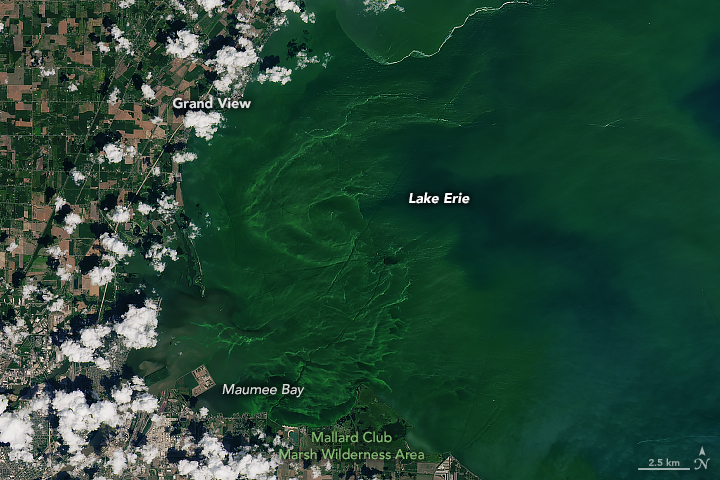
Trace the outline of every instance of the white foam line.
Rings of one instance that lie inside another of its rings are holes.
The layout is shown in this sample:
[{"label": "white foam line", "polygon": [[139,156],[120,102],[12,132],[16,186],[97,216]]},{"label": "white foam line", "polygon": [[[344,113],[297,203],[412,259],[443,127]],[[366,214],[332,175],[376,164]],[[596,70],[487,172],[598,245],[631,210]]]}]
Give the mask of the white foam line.
[{"label": "white foam line", "polygon": [[426,54],[418,50],[414,50],[401,59],[393,62],[385,62],[384,65],[393,65],[401,62],[410,57],[429,58],[440,52],[445,43],[451,38],[456,30],[464,27],[469,19],[478,13],[485,12],[490,12],[497,11],[510,4],[521,4],[530,5],[530,3],[526,1],[508,1],[497,7],[480,7],[466,17],[462,24],[454,27],[452,29],[446,38],[435,52],[431,54]]}]

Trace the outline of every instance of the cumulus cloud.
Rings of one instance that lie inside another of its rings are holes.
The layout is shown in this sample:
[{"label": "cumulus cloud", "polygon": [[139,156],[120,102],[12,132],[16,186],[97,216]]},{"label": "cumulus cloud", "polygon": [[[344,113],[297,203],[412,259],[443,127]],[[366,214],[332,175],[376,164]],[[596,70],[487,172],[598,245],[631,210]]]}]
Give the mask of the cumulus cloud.
[{"label": "cumulus cloud", "polygon": [[108,215],[110,220],[117,223],[122,223],[127,222],[131,219],[131,215],[132,211],[127,207],[118,205]]},{"label": "cumulus cloud", "polygon": [[163,261],[163,257],[169,257],[172,261],[176,261],[178,258],[177,251],[159,244],[153,244],[145,256],[145,258],[150,260],[154,270],[160,273],[164,271],[166,265]]},{"label": "cumulus cloud", "polygon": [[315,13],[312,13],[302,12],[300,17],[303,22],[305,23],[309,23],[314,24],[316,20],[316,16]]},{"label": "cumulus cloud", "polygon": [[106,53],[110,52],[110,48],[106,43],[102,42],[98,42],[97,46],[99,51],[102,53]]},{"label": "cumulus cloud", "polygon": [[199,409],[199,413],[202,418],[206,417],[208,415],[209,411],[210,410],[206,407],[202,407]]},{"label": "cumulus cloud", "polygon": [[114,475],[119,476],[127,465],[126,457],[123,451],[117,448],[113,453],[111,458],[107,464],[112,467],[113,473]]},{"label": "cumulus cloud", "polygon": [[56,72],[54,68],[49,69],[45,69],[42,65],[40,68],[40,74],[42,77],[46,77],[51,76],[56,74]]},{"label": "cumulus cloud", "polygon": [[73,267],[69,265],[64,265],[66,266],[59,267],[56,272],[59,278],[63,281],[68,281],[72,279],[72,275]]},{"label": "cumulus cloud", "polygon": [[157,319],[158,307],[152,300],[146,300],[144,306],[140,308],[131,305],[128,311],[122,317],[123,321],[115,325],[114,329],[120,337],[124,345],[130,348],[146,348],[155,346],[157,342],[157,334],[155,330],[157,326]]},{"label": "cumulus cloud", "polygon": [[297,65],[298,69],[304,69],[307,65],[316,63],[320,62],[317,56],[311,56],[313,57],[308,56],[308,51],[300,51],[297,55]]},{"label": "cumulus cloud", "polygon": [[87,273],[89,277],[92,285],[103,286],[113,280],[114,276],[113,266],[96,266]]},{"label": "cumulus cloud", "polygon": [[239,51],[231,46],[226,46],[218,51],[215,58],[207,62],[208,65],[213,67],[220,77],[212,83],[220,92],[228,92],[230,88],[239,78],[243,69],[247,67],[254,66],[258,59],[258,57],[253,47],[251,42],[247,39],[240,37],[239,42],[245,51]]},{"label": "cumulus cloud", "polygon": [[94,350],[101,347],[103,344],[103,338],[109,334],[111,330],[110,326],[102,325],[97,325],[97,326],[84,329],[81,334],[81,343],[84,347],[89,348]]},{"label": "cumulus cloud", "polygon": [[67,88],[69,92],[75,92],[78,90],[78,86],[74,83],[70,83]]},{"label": "cumulus cloud", "polygon": [[53,303],[48,306],[48,311],[53,312],[59,312],[63,310],[64,306],[64,299],[60,298],[56,300]]},{"label": "cumulus cloud", "polygon": [[70,213],[65,217],[63,229],[69,234],[72,234],[78,225],[83,222],[83,219],[78,215],[74,213]]},{"label": "cumulus cloud", "polygon": [[85,180],[86,176],[75,168],[73,168],[70,172],[70,174],[73,180],[76,185],[79,185]]},{"label": "cumulus cloud", "polygon": [[119,425],[122,420],[117,410],[117,406],[112,402],[105,400],[100,401],[88,406],[85,400],[85,394],[81,391],[77,390],[71,392],[57,391],[51,404],[57,413],[59,424],[57,430],[63,440],[64,444],[68,446],[70,454],[77,454],[87,445],[86,438],[88,432],[95,430],[103,423],[113,427]]},{"label": "cumulus cloud", "polygon": [[54,245],[47,248],[47,253],[56,259],[61,259],[59,258],[63,257],[68,254],[68,250],[62,250],[59,246],[55,245]]},{"label": "cumulus cloud", "polygon": [[147,100],[155,100],[155,93],[153,89],[148,84],[144,83],[143,83],[141,87],[141,90],[143,94],[143,98]]},{"label": "cumulus cloud", "polygon": [[149,445],[145,444],[147,445],[143,445],[141,449],[139,449],[144,461],[149,464],[156,458],[160,456],[160,451],[158,447],[153,445]]},{"label": "cumulus cloud", "polygon": [[105,247],[106,250],[110,251],[116,255],[118,259],[122,259],[127,256],[131,256],[132,252],[127,245],[122,242],[116,235],[106,232],[101,235],[100,240],[101,244]]},{"label": "cumulus cloud", "polygon": [[155,207],[150,206],[150,205],[139,202],[137,207],[137,211],[138,211],[143,215],[147,215],[153,211],[155,211]]},{"label": "cumulus cloud", "polygon": [[134,55],[133,47],[130,41],[124,37],[124,32],[117,27],[117,25],[113,25],[111,29],[111,34],[117,43],[116,48],[117,51],[124,51],[130,55]]},{"label": "cumulus cloud", "polygon": [[231,454],[224,449],[221,442],[215,438],[206,434],[197,445],[201,448],[202,462],[182,460],[178,463],[178,474],[187,475],[194,480],[220,479],[225,480],[235,480],[239,478],[246,478],[252,480],[269,480],[273,478],[279,462],[278,457],[274,455],[266,459],[261,453],[247,453]]},{"label": "cumulus cloud", "polygon": [[362,0],[365,7],[365,11],[369,12],[373,12],[377,14],[387,10],[391,7],[400,12],[404,12],[404,8],[398,5],[397,4],[397,0]]},{"label": "cumulus cloud", "polygon": [[61,345],[60,349],[63,354],[69,361],[74,362],[87,363],[93,361],[93,349],[88,348],[73,340],[67,340]]},{"label": "cumulus cloud", "polygon": [[67,203],[65,199],[59,195],[55,197],[54,204],[54,210],[56,213],[59,212],[62,207]]},{"label": "cumulus cloud", "polygon": [[[116,87],[115,86],[109,95],[107,101],[108,104],[113,104],[117,103],[119,98],[120,92],[118,88]],[[109,52],[109,47],[108,50]]]},{"label": "cumulus cloud", "polygon": [[264,83],[267,81],[284,84],[288,83],[291,79],[292,70],[284,67],[276,66],[266,70],[265,72],[259,74],[257,78],[260,83]]},{"label": "cumulus cloud", "polygon": [[118,3],[119,8],[125,9],[126,8],[130,7],[130,6],[135,4],[135,0],[122,0],[122,1]]},{"label": "cumulus cloud", "polygon": [[11,253],[16,249],[17,249],[19,245],[17,244],[18,243],[12,242],[6,247],[5,251]]},{"label": "cumulus cloud", "polygon": [[186,58],[199,51],[200,47],[199,42],[199,37],[186,30],[180,30],[177,34],[177,38],[169,38],[166,48],[167,52],[179,58]]},{"label": "cumulus cloud", "polygon": [[300,7],[291,0],[276,0],[275,3],[276,7],[282,12],[285,12],[289,10],[296,13],[300,13],[301,11]]},{"label": "cumulus cloud", "polygon": [[175,212],[179,206],[179,204],[173,195],[169,195],[162,193],[161,197],[158,201],[158,210],[163,216],[167,216]]},{"label": "cumulus cloud", "polygon": [[218,126],[224,119],[220,113],[215,111],[208,113],[201,111],[188,111],[184,116],[183,121],[185,128],[194,128],[196,136],[208,140],[212,139],[214,134],[218,131]]},{"label": "cumulus cloud", "polygon": [[117,143],[109,143],[104,146],[100,156],[98,157],[98,161],[102,164],[105,158],[111,163],[120,163],[124,158],[126,156],[134,157],[137,153],[137,149],[133,146],[127,146],[119,142]]},{"label": "cumulus cloud", "polygon": [[32,445],[33,429],[29,417],[29,410],[21,410],[17,412],[5,412],[8,403],[6,398],[2,395],[3,412],[0,416],[0,442],[6,443],[10,445],[10,450],[9,455],[10,460],[20,460],[28,463],[33,461],[33,457],[29,450]]},{"label": "cumulus cloud", "polygon": [[191,152],[187,152],[183,153],[177,152],[172,157],[172,161],[176,163],[180,164],[193,161],[198,158],[196,154]]},{"label": "cumulus cloud", "polygon": [[223,6],[223,0],[198,0],[198,5],[202,6],[211,16],[213,11],[218,11],[222,10]]}]

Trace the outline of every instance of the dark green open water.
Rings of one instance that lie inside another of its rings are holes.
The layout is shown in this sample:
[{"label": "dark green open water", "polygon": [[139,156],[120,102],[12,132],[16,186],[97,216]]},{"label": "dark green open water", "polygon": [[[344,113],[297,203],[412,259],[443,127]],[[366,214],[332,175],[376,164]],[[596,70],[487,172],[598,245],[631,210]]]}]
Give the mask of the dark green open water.
[{"label": "dark green open water", "polygon": [[[398,1],[406,10],[364,15],[354,1],[307,2],[318,18],[314,26],[296,22],[273,38],[262,53],[281,55],[289,38],[303,39],[315,52],[334,55],[326,70],[316,64],[295,73],[289,85],[253,84],[245,91],[252,110],[232,113],[211,144],[190,143],[200,158],[184,167],[184,194],[188,213],[204,230],[197,243],[208,289],[205,299],[184,286],[178,262],[154,286],[163,298],[161,343],[133,358],[168,363],[174,378],[205,362],[217,382],[256,385],[291,383],[306,387],[302,398],[222,397],[219,387],[201,396],[200,404],[222,412],[271,410],[271,416],[286,423],[322,424],[348,411],[357,385],[365,382],[414,426],[411,444],[427,451],[450,451],[484,480],[517,479],[719,478],[720,444],[720,293],[720,3],[708,1],[535,1],[473,15],[433,56],[406,56],[414,50],[435,53],[453,26],[462,24],[476,8],[500,3]],[[461,191],[473,198],[468,206],[408,205],[408,193]],[[692,468],[702,445],[711,461],[709,471],[644,472],[650,458],[670,459]]]}]

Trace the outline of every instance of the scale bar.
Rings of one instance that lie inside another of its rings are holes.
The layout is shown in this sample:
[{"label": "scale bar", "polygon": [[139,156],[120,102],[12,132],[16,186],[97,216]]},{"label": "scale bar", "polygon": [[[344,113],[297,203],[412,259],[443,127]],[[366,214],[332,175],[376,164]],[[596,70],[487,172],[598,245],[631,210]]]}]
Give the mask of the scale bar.
[{"label": "scale bar", "polygon": [[660,471],[664,470],[673,471],[688,471],[691,469],[688,467],[646,467],[642,468],[638,468],[638,470],[643,471]]}]

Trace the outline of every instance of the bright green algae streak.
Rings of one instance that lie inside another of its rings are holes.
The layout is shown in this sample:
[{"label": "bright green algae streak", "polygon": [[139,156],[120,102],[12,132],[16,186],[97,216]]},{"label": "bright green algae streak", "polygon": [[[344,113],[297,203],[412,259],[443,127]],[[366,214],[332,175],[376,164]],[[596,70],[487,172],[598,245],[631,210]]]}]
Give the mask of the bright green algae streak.
[{"label": "bright green algae streak", "polygon": [[[134,358],[169,363],[173,378],[205,362],[218,384],[266,385],[297,384],[307,388],[301,398],[221,396],[219,387],[202,395],[200,402],[222,412],[269,410],[280,421],[323,425],[349,410],[357,384],[365,382],[415,427],[410,442],[427,451],[450,451],[483,479],[680,478],[674,472],[637,472],[652,458],[678,459],[688,467],[700,448],[719,452],[720,321],[712,309],[720,309],[720,137],[719,4],[695,1],[669,8],[660,2],[560,2],[509,6],[499,12],[476,14],[431,58],[412,58],[387,66],[413,50],[435,51],[445,35],[433,39],[421,22],[414,33],[402,13],[389,10],[377,19],[385,38],[372,36],[372,16],[359,27],[340,29],[354,18],[349,6],[309,5],[318,15],[307,44],[335,56],[326,70],[317,67],[295,72],[289,85],[250,85],[251,110],[233,113],[209,146],[195,141],[198,160],[184,167],[184,194],[188,212],[200,226],[209,212],[211,223],[197,242],[209,292],[205,298],[177,283],[183,265],[172,265],[155,288],[163,298],[159,347]],[[473,197],[470,206],[408,206],[407,194],[458,190]],[[422,3],[412,16],[447,32],[475,8],[438,13]],[[262,54],[281,54],[289,36],[278,35]]]}]

